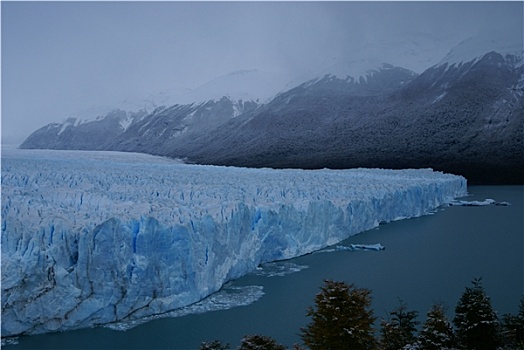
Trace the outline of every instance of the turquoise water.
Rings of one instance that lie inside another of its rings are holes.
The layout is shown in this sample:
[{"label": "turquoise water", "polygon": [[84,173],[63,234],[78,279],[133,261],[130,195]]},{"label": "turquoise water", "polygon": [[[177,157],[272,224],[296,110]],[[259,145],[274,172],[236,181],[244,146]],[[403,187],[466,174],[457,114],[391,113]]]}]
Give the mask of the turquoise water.
[{"label": "turquoise water", "polygon": [[203,340],[218,339],[235,349],[244,334],[260,334],[267,335],[288,346],[300,341],[299,330],[310,321],[305,315],[307,307],[313,305],[313,299],[324,279],[342,280],[372,290],[373,306],[378,321],[402,299],[410,309],[420,311],[419,321],[424,321],[426,312],[433,303],[439,301],[448,306],[448,314],[452,317],[455,305],[463,291],[473,278],[482,276],[486,290],[499,314],[516,313],[521,296],[524,292],[524,223],[524,186],[471,186],[466,200],[482,200],[488,198],[510,202],[512,206],[447,207],[432,215],[382,225],[378,228],[353,237],[342,243],[380,243],[387,248],[383,251],[339,251],[328,253],[316,253],[290,260],[294,264],[307,267],[298,272],[284,276],[267,277],[255,274],[244,277],[234,282],[235,286],[262,285],[265,294],[257,301],[247,306],[180,317],[154,320],[123,332],[102,328],[95,328],[18,338],[18,345],[6,345],[4,349],[196,349]]}]

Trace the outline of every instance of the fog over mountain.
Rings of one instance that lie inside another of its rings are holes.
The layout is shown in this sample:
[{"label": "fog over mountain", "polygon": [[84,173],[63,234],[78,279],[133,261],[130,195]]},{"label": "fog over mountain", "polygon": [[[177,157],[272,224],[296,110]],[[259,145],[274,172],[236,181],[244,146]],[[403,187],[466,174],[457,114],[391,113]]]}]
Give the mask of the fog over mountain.
[{"label": "fog over mountain", "polygon": [[516,2],[203,2],[3,2],[2,8],[2,143],[20,143],[33,131],[49,123],[63,121],[70,117],[95,118],[113,109],[136,110],[145,106],[149,110],[163,104],[173,104],[173,98],[195,89],[218,77],[241,70],[255,70],[277,74],[284,82],[305,81],[307,77],[342,58],[364,51],[383,57],[385,62],[420,73],[443,58],[454,45],[483,31],[502,30],[508,32],[522,32],[522,3]]},{"label": "fog over mountain", "polygon": [[[2,143],[13,142],[34,131],[22,144],[21,148],[84,149],[135,151],[183,158],[198,163],[264,167],[340,168],[351,167],[429,167],[462,174],[481,182],[520,182],[523,174],[522,115],[523,76],[522,69],[522,3],[378,3],[263,3],[256,3],[56,4],[2,4],[7,19],[4,46],[11,48],[3,66],[9,68],[3,90]],[[51,16],[55,23],[39,14],[52,10],[58,11]],[[83,9],[86,18],[71,27]],[[31,57],[29,47],[44,54]],[[70,26],[70,32],[59,31],[60,25]],[[19,27],[36,28],[38,23],[42,33]],[[122,44],[117,48],[112,44],[116,38]]]}]

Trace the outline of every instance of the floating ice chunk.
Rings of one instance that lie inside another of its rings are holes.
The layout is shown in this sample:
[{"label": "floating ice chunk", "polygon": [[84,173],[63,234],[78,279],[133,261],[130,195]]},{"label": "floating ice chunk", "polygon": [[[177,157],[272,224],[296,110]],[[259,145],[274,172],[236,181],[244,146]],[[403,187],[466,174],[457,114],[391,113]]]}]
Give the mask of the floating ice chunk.
[{"label": "floating ice chunk", "polygon": [[385,250],[385,247],[383,246],[379,243],[375,244],[351,244],[350,247],[353,250],[371,250],[376,251]]},{"label": "floating ice chunk", "polygon": [[376,251],[385,250],[385,247],[380,244],[381,243],[378,243],[374,244],[350,244],[349,246],[339,245],[334,246],[336,247],[325,249],[318,251],[319,253],[323,253],[339,251],[354,251],[361,250]]},{"label": "floating ice chunk", "polygon": [[272,277],[278,276],[280,277],[295,273],[308,268],[308,265],[300,265],[289,262],[275,262],[271,263],[267,263],[262,265],[256,269],[253,273],[259,276]]},{"label": "floating ice chunk", "polygon": [[227,310],[233,307],[250,305],[261,298],[264,294],[262,286],[253,285],[247,286],[234,286],[228,283],[219,291],[194,304],[185,307],[160,314],[144,317],[136,320],[116,322],[105,325],[106,328],[121,331],[126,331],[139,325],[156,319],[180,317],[192,314],[199,314],[211,311]]},{"label": "floating ice chunk", "polygon": [[492,205],[503,206],[507,206],[512,205],[508,202],[498,202],[492,199],[486,199],[483,201],[471,201],[455,200],[450,202],[449,205],[452,206],[483,206]]},{"label": "floating ice chunk", "polygon": [[7,346],[10,345],[15,345],[19,344],[19,337],[15,337],[10,337],[6,338],[2,337],[1,340],[1,347]]}]

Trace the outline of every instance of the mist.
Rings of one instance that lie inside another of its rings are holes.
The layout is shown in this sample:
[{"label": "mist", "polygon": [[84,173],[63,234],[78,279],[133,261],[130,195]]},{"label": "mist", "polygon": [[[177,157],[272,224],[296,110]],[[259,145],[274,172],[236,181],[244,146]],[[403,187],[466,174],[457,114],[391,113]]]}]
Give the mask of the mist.
[{"label": "mist", "polygon": [[2,2],[2,143],[20,143],[34,130],[51,122],[60,122],[69,116],[89,111],[95,114],[98,107],[117,105],[125,99],[140,99],[165,90],[195,88],[216,77],[242,69],[255,69],[274,72],[290,81],[336,58],[346,56],[371,45],[375,54],[387,58],[401,57],[391,49],[396,41],[412,40],[420,50],[418,59],[394,62],[419,73],[440,60],[452,46],[469,37],[486,31],[505,30],[511,33],[522,28],[522,3],[518,2],[151,2]]}]

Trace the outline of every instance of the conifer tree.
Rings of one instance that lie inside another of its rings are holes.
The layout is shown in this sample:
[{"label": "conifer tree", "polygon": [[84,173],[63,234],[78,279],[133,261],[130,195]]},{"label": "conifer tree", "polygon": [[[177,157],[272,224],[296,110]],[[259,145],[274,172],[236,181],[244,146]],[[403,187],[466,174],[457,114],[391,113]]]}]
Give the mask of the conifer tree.
[{"label": "conifer tree", "polygon": [[353,284],[349,285],[343,282],[338,282],[330,280],[325,280],[320,292],[316,296],[315,301],[316,309],[310,307],[306,314],[312,318],[312,322],[306,327],[302,329],[302,339],[307,347],[313,350],[319,349],[326,350],[352,349],[356,350],[365,349],[373,349],[375,345],[374,331],[372,325],[374,321],[373,312],[370,308],[371,303],[370,290],[366,289],[356,288]]},{"label": "conifer tree", "polygon": [[418,315],[418,311],[407,311],[407,305],[401,301],[400,306],[389,313],[390,319],[387,321],[383,319],[380,324],[381,326],[381,339],[380,341],[382,349],[389,350],[396,350],[401,349],[416,342],[416,325],[419,323],[415,320]]},{"label": "conifer tree", "polygon": [[515,348],[524,349],[524,294],[520,301],[519,311],[517,315],[505,314],[502,321],[502,333],[505,346]]},{"label": "conifer tree", "polygon": [[285,346],[279,344],[273,339],[271,337],[258,335],[245,335],[240,345],[236,350],[286,350]]},{"label": "conifer tree", "polygon": [[445,314],[445,310],[442,304],[435,303],[427,313],[427,318],[423,326],[418,339],[418,348],[426,350],[434,350],[449,349],[453,347],[454,343],[454,334],[452,326]]},{"label": "conifer tree", "polygon": [[498,333],[499,323],[496,313],[492,307],[490,299],[486,294],[480,278],[472,280],[472,287],[466,287],[465,291],[462,295],[455,309],[455,317],[453,321],[455,326],[458,345],[465,349],[481,349],[485,350],[496,349],[499,344],[499,331]]}]

